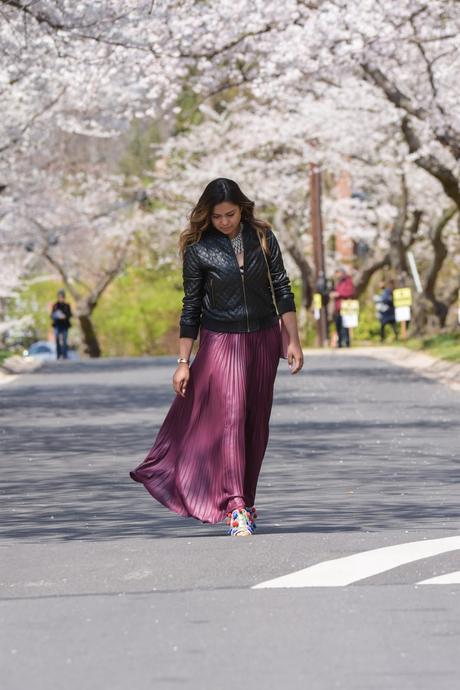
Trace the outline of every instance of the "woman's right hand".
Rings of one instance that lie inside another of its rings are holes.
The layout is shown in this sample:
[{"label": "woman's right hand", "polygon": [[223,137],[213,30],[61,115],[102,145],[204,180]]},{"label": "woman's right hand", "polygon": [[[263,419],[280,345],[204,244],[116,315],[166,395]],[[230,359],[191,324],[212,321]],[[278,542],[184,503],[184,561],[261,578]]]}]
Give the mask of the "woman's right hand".
[{"label": "woman's right hand", "polygon": [[182,363],[178,365],[178,366],[174,374],[173,379],[173,387],[175,392],[183,397],[185,397],[187,385],[190,377],[190,372],[189,367],[186,363]]}]

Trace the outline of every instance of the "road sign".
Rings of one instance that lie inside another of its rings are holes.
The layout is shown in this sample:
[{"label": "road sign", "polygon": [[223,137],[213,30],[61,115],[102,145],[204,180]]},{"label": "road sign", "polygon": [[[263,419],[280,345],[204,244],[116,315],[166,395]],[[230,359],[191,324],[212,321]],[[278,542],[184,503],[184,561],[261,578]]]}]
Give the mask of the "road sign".
[{"label": "road sign", "polygon": [[314,315],[315,320],[319,320],[320,319],[322,303],[322,297],[321,293],[314,293],[313,297]]},{"label": "road sign", "polygon": [[395,307],[412,307],[412,296],[410,288],[398,288],[393,290],[393,302]]},{"label": "road sign", "polygon": [[415,260],[414,255],[412,251],[408,250],[406,254],[407,261],[413,278],[416,289],[418,293],[422,293],[423,289]]},{"label": "road sign", "polygon": [[411,320],[411,310],[410,306],[397,306],[399,307],[395,307],[395,318],[396,322],[407,322]]},{"label": "road sign", "polygon": [[343,326],[346,328],[354,328],[358,326],[359,314],[359,300],[342,300],[340,308],[340,314],[341,312]]}]

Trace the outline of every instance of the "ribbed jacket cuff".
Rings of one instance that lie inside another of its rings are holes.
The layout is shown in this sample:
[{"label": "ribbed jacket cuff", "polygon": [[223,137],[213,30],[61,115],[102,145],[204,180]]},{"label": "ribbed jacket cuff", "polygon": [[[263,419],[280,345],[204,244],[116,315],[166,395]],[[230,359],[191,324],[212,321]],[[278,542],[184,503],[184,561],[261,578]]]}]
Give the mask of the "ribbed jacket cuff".
[{"label": "ribbed jacket cuff", "polygon": [[294,313],[296,310],[295,303],[293,298],[287,297],[277,302],[278,313],[281,315],[285,313],[293,311]]},{"label": "ribbed jacket cuff", "polygon": [[199,327],[200,326],[194,326],[186,324],[180,324],[180,333],[179,337],[196,339],[198,335]]}]

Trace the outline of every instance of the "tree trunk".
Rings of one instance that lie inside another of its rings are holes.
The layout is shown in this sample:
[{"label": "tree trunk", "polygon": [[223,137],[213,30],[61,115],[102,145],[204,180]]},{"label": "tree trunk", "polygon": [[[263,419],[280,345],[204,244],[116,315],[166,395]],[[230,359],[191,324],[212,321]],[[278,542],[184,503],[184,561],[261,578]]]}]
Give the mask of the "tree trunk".
[{"label": "tree trunk", "polygon": [[290,218],[283,207],[279,207],[276,211],[274,221],[276,227],[283,230],[283,244],[298,268],[301,276],[301,303],[298,315],[299,326],[303,328],[306,323],[308,310],[312,304],[313,296],[313,288],[314,276],[312,268],[302,249],[301,239],[298,230],[298,223],[295,218]]},{"label": "tree trunk", "polygon": [[390,266],[390,255],[388,254],[379,259],[372,257],[368,260],[356,276],[354,281],[355,289],[355,297],[359,298],[366,289],[372,276],[379,270],[386,266]]},{"label": "tree trunk", "polygon": [[457,207],[453,205],[445,210],[436,225],[432,234],[431,239],[433,250],[433,257],[426,278],[424,288],[424,296],[431,302],[433,311],[438,319],[440,327],[444,329],[450,305],[445,301],[441,301],[436,294],[436,283],[444,262],[448,255],[448,250],[443,239],[443,231],[449,222],[457,212]]},{"label": "tree trunk", "polygon": [[412,308],[410,327],[410,331],[409,333],[410,337],[420,337],[426,334],[428,321],[432,310],[431,304],[424,295],[420,295],[415,298]]},{"label": "tree trunk", "polygon": [[97,358],[101,356],[101,350],[91,318],[91,314],[87,313],[77,312],[77,313],[85,347],[85,353],[92,358]]},{"label": "tree trunk", "polygon": [[306,327],[308,311],[312,303],[313,295],[312,285],[313,279],[313,271],[308,261],[304,255],[299,245],[292,240],[286,246],[287,250],[299,269],[301,278],[301,303],[298,312],[298,318],[299,328],[301,331]]},{"label": "tree trunk", "polygon": [[45,257],[61,276],[63,281],[76,303],[76,310],[85,346],[85,353],[92,358],[96,358],[101,356],[101,350],[92,320],[91,315],[96,307],[101,296],[114,279],[119,275],[123,267],[129,244],[129,239],[125,244],[117,248],[116,254],[112,257],[112,261],[98,277],[94,286],[85,297],[75,289],[74,285],[67,274],[63,266],[47,249],[44,253]]}]

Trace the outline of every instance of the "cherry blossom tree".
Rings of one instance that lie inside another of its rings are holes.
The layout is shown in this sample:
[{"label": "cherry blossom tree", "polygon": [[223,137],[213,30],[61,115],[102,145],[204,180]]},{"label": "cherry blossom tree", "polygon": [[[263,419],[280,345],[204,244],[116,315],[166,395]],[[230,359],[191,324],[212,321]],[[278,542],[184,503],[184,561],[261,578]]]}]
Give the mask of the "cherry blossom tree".
[{"label": "cherry blossom tree", "polygon": [[104,178],[81,174],[66,177],[65,184],[56,176],[52,185],[49,174],[37,173],[28,182],[27,189],[14,200],[3,219],[6,228],[13,228],[16,236],[22,238],[21,252],[28,257],[29,268],[45,261],[59,275],[75,303],[77,319],[80,325],[86,352],[93,357],[99,356],[101,352],[91,316],[105,290],[122,271],[129,254],[131,243],[136,233],[142,233],[149,227],[150,219],[142,209],[145,199],[145,192],[134,189],[127,191],[124,179],[119,177]]},{"label": "cherry blossom tree", "polygon": [[[286,0],[282,4],[273,0],[211,0],[205,3],[185,0],[87,2],[0,0],[0,42],[3,58],[0,85],[4,115],[0,124],[0,183],[13,198],[26,184],[30,171],[57,170],[61,162],[42,155],[56,129],[90,136],[113,137],[128,129],[134,118],[178,116],[184,86],[193,94],[203,124],[173,137],[161,152],[164,170],[156,169],[149,192],[165,202],[155,213],[159,237],[172,236],[203,183],[216,175],[232,176],[254,191],[257,203],[274,221],[305,286],[304,301],[308,305],[310,284],[307,168],[311,161],[321,166],[326,184],[324,204],[325,226],[330,235],[344,221],[355,240],[365,242],[371,249],[356,281],[362,290],[375,270],[388,263],[398,272],[406,270],[404,248],[411,246],[422,255],[427,250],[433,260],[426,272],[425,296],[437,314],[444,313],[435,303],[452,304],[459,283],[452,266],[458,265],[458,245],[455,238],[460,200],[458,86],[460,7],[454,0],[391,0],[383,4],[374,0]],[[348,201],[334,197],[334,182],[343,170],[350,174],[356,194]],[[439,271],[449,275],[446,297],[439,295]]]},{"label": "cherry blossom tree", "polygon": [[[316,160],[327,174],[323,207],[327,240],[345,224],[349,236],[368,247],[368,256],[356,276],[357,294],[364,290],[375,271],[385,266],[392,266],[397,275],[408,273],[405,251],[426,236],[438,212],[439,184],[407,158],[404,143],[390,111],[385,122],[381,112],[387,105],[377,93],[373,104],[367,95],[368,118],[353,138],[350,121],[359,117],[363,104],[359,100],[337,119],[332,117],[332,106],[325,97],[315,108],[315,103],[305,104],[305,110],[291,113],[280,104],[271,110],[269,124],[261,128],[262,109],[234,101],[220,114],[208,108],[202,109],[207,117],[201,125],[170,140],[162,148],[162,164],[154,179],[155,192],[171,202],[171,211],[189,207],[211,176],[231,175],[252,190],[261,209],[271,217],[302,278],[305,294],[311,294],[313,275],[306,256],[310,251],[308,196],[308,160]],[[334,187],[338,172],[345,170],[351,175],[355,192],[350,198],[338,198]],[[380,123],[379,137],[372,136]],[[332,255],[329,270],[335,268]],[[350,85],[349,101],[354,91]],[[323,145],[317,146],[319,137]]]}]

